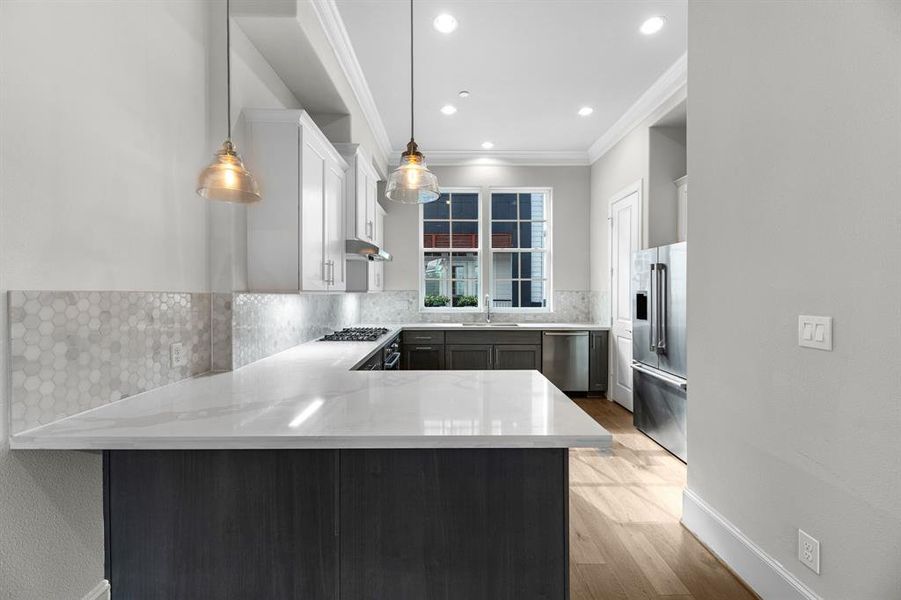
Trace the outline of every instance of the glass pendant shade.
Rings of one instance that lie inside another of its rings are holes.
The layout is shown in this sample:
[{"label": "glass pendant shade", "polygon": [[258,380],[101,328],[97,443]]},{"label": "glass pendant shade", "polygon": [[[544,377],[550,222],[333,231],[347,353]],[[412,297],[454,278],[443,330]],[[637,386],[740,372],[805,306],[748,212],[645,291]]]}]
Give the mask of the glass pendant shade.
[{"label": "glass pendant shade", "polygon": [[216,154],[213,162],[202,171],[198,179],[197,193],[202,197],[207,199],[242,204],[251,204],[259,201],[261,196],[257,183],[249,171],[245,168],[241,159],[230,140],[226,140]]},{"label": "glass pendant shade", "polygon": [[401,203],[410,204],[424,204],[437,200],[440,194],[437,178],[427,167],[423,155],[417,151],[415,142],[411,140],[407,150],[402,155],[400,164],[396,170],[391,173],[386,186],[386,197],[390,200]]}]

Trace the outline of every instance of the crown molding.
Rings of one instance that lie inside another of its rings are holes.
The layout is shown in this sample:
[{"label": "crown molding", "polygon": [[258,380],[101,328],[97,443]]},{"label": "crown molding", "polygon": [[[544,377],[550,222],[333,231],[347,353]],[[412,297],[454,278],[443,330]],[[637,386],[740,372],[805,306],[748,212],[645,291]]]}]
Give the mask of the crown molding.
[{"label": "crown molding", "polygon": [[[427,163],[431,166],[471,165],[480,166],[586,166],[590,164],[587,153],[583,151],[502,151],[494,150],[490,151],[480,150],[431,150],[425,149],[424,153]],[[403,150],[395,150],[392,155],[399,155]]]},{"label": "crown molding", "polygon": [[611,127],[588,148],[587,155],[590,163],[595,162],[628,134],[634,128],[649,117],[666,101],[687,88],[687,53],[685,53],[663,73]]},{"label": "crown molding", "polygon": [[390,156],[392,151],[388,135],[365,77],[354,50],[347,31],[339,12],[335,0],[313,0],[312,5],[325,33],[327,39],[333,50],[353,92],[360,106],[378,145],[386,157]]}]

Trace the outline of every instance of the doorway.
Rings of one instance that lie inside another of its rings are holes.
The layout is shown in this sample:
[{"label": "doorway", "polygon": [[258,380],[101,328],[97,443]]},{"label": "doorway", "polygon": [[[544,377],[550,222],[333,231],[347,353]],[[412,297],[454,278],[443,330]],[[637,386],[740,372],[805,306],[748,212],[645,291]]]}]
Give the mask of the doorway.
[{"label": "doorway", "polygon": [[610,398],[630,411],[633,406],[633,388],[631,367],[632,353],[632,314],[631,287],[632,255],[640,248],[642,180],[638,180],[612,197],[610,201],[609,217],[610,229],[610,266],[611,330],[610,359]]}]

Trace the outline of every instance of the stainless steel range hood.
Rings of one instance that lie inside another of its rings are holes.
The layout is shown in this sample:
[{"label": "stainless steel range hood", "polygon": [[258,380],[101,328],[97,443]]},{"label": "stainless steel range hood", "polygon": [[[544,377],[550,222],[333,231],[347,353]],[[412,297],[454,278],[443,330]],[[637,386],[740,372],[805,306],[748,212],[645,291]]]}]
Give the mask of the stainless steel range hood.
[{"label": "stainless steel range hood", "polygon": [[385,250],[371,243],[355,239],[348,239],[346,242],[346,253],[348,259],[355,259],[375,261],[383,261],[387,262],[392,260],[392,255]]}]

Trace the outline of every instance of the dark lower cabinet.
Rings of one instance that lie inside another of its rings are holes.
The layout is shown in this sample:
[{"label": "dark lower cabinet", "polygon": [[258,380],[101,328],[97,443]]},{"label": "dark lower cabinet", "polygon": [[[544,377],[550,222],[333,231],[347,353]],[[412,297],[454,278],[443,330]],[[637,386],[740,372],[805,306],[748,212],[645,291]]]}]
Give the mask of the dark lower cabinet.
[{"label": "dark lower cabinet", "polygon": [[439,449],[435,450],[347,450],[341,452],[340,476],[341,486],[341,597],[347,600],[559,600],[568,599],[567,449]]},{"label": "dark lower cabinet", "polygon": [[592,331],[590,334],[589,357],[589,392],[606,392],[608,385],[608,331]]},{"label": "dark lower cabinet", "polygon": [[505,370],[541,370],[541,345],[496,345],[494,348],[494,369]]},{"label": "dark lower cabinet", "polygon": [[446,370],[487,370],[493,368],[492,363],[493,346],[489,345],[478,345],[472,344],[460,345],[452,344],[445,347]]},{"label": "dark lower cabinet", "polygon": [[271,598],[332,600],[338,598],[337,479],[337,451],[255,450],[168,451],[138,450],[105,452],[106,578],[111,582],[113,599],[174,600]]},{"label": "dark lower cabinet", "polygon": [[455,449],[264,450],[120,450],[104,452],[104,502],[106,571],[114,600],[243,600],[261,598],[283,600],[562,600],[568,599],[568,452],[566,448],[463,448]]},{"label": "dark lower cabinet", "polygon": [[402,368],[408,370],[440,370],[445,368],[445,345],[426,344],[422,345],[410,344],[404,344],[402,351]]}]

